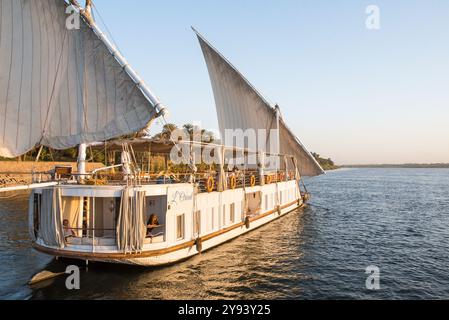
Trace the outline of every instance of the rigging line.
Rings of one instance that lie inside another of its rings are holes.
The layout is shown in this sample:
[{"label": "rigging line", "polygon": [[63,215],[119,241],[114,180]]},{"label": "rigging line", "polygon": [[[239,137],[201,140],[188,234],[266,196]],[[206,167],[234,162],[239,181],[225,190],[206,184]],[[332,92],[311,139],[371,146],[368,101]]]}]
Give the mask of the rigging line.
[{"label": "rigging line", "polygon": [[62,45],[61,52],[59,58],[56,72],[55,77],[53,84],[52,91],[47,109],[46,119],[44,123],[42,134],[42,136],[38,144],[41,145],[45,135],[48,128],[47,129],[50,113],[50,111],[54,96],[56,87],[56,84],[60,70],[62,58],[63,56],[65,43],[67,38],[68,31],[66,28],[65,31]]},{"label": "rigging line", "polygon": [[118,46],[115,40],[106,23],[99,11],[94,2],[92,2],[92,6],[95,12],[98,16],[100,20],[100,21],[103,25],[104,26],[106,31],[108,35],[111,39],[116,49],[120,52],[122,52],[121,51]]}]

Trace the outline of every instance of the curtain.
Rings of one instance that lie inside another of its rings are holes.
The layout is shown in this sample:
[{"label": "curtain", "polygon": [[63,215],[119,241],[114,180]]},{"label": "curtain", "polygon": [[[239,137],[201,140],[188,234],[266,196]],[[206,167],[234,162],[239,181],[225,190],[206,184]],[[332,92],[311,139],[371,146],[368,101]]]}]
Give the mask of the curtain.
[{"label": "curtain", "polygon": [[28,228],[30,237],[32,241],[35,241],[36,240],[34,223],[35,223],[34,219],[35,205],[35,195],[33,192],[30,194],[29,201],[28,220]]},{"label": "curtain", "polygon": [[77,237],[82,237],[82,230],[80,230],[82,227],[82,218],[81,213],[82,203],[81,198],[71,197],[67,197],[62,200],[62,205],[63,219],[68,220],[68,224]]},{"label": "curtain", "polygon": [[132,188],[125,188],[122,193],[119,217],[117,221],[116,236],[117,234],[117,245],[119,250],[128,253],[141,252],[143,248],[145,237],[146,239],[146,217],[145,210],[146,206],[145,201],[145,192],[136,190]]},{"label": "curtain", "polygon": [[61,190],[58,188],[54,188],[50,189],[44,189],[42,192],[42,204],[40,214],[40,223],[39,236],[47,246],[56,247],[62,249],[65,247],[65,242],[61,207],[62,209]]}]

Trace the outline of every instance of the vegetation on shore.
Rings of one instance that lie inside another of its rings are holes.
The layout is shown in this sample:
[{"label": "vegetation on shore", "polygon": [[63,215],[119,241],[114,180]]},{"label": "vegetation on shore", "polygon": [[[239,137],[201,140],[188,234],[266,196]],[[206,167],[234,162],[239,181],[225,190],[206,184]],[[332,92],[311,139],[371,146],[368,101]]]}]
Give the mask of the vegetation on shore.
[{"label": "vegetation on shore", "polygon": [[312,154],[317,161],[325,171],[334,170],[341,168],[335,164],[330,158],[327,159],[323,158],[318,154],[314,152]]},{"label": "vegetation on shore", "polygon": [[[40,162],[77,162],[78,148],[76,147],[60,151],[51,149],[47,147],[43,147],[39,159]],[[318,153],[312,153],[312,154],[324,170],[334,170],[340,168],[329,157],[328,159],[322,158]],[[0,158],[0,161],[35,161],[39,153],[40,148],[37,148],[22,156],[14,159]],[[172,124],[168,124],[163,127],[162,131],[152,138],[166,140],[170,139],[171,133],[179,128],[173,124]],[[105,163],[106,160],[104,152],[96,152],[88,148],[87,153],[87,158],[90,162]],[[217,141],[216,138],[212,132],[205,130],[201,130],[202,141],[206,143],[212,143]],[[182,128],[186,130],[191,135],[191,139],[198,128],[191,124],[185,124]],[[163,167],[163,159],[157,159],[154,164],[158,169]],[[122,138],[133,138],[135,135],[130,135]]]},{"label": "vegetation on shore", "polygon": [[[78,154],[78,147],[76,147],[64,150],[55,150],[47,147],[43,147],[39,157],[39,162],[76,162]],[[185,124],[182,128],[190,135],[192,140],[194,138],[194,134],[201,133],[202,142],[209,143],[217,142],[214,133],[203,129],[203,130],[191,124]],[[35,149],[22,156],[12,159],[0,157],[0,161],[14,161],[18,162],[35,161],[38,156],[40,148],[35,148]],[[174,124],[166,124],[163,128],[161,132],[153,136],[154,139],[169,140],[172,132],[180,128]],[[100,151],[95,152],[91,148],[87,148],[87,158],[89,162],[105,163],[106,160],[104,152]],[[124,139],[131,139],[137,137],[137,134],[120,137]]]}]

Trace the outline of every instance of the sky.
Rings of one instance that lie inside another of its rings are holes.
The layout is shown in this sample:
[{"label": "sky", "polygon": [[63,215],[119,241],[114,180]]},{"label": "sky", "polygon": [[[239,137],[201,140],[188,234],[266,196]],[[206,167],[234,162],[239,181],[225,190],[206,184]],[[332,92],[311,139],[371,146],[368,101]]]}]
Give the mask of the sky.
[{"label": "sky", "polygon": [[[169,122],[181,125],[187,123],[200,123],[204,128],[217,131],[218,127],[213,95],[206,66],[197,40],[190,27],[194,26],[225,56],[229,59],[270,102],[279,104],[285,121],[307,148],[341,164],[449,163],[449,0],[369,0],[180,0],[174,1],[130,0],[124,1],[94,0],[98,13],[95,18],[102,29],[107,29],[123,54],[170,111]],[[367,9],[371,4],[379,7],[380,29],[371,30],[366,27]]]}]

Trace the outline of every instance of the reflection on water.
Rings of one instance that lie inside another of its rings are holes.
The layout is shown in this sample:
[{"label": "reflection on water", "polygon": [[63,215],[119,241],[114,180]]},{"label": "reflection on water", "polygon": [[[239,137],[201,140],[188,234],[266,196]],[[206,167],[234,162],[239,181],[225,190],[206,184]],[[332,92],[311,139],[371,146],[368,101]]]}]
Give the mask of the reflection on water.
[{"label": "reflection on water", "polygon": [[[447,233],[449,229],[449,169],[365,169],[361,170],[342,170],[308,181],[308,186],[314,197],[309,208],[293,213],[258,230],[203,254],[171,267],[152,269],[90,263],[88,270],[81,271],[81,291],[66,291],[63,277],[30,289],[26,284],[30,277],[44,268],[62,271],[69,262],[58,262],[31,250],[28,238],[26,216],[27,196],[16,196],[0,200],[0,297],[10,299],[256,299],[316,299],[339,298],[349,299],[368,298],[449,298],[449,271],[447,267],[449,244]],[[365,289],[365,267],[375,265],[381,269],[381,290],[374,292]]]}]

